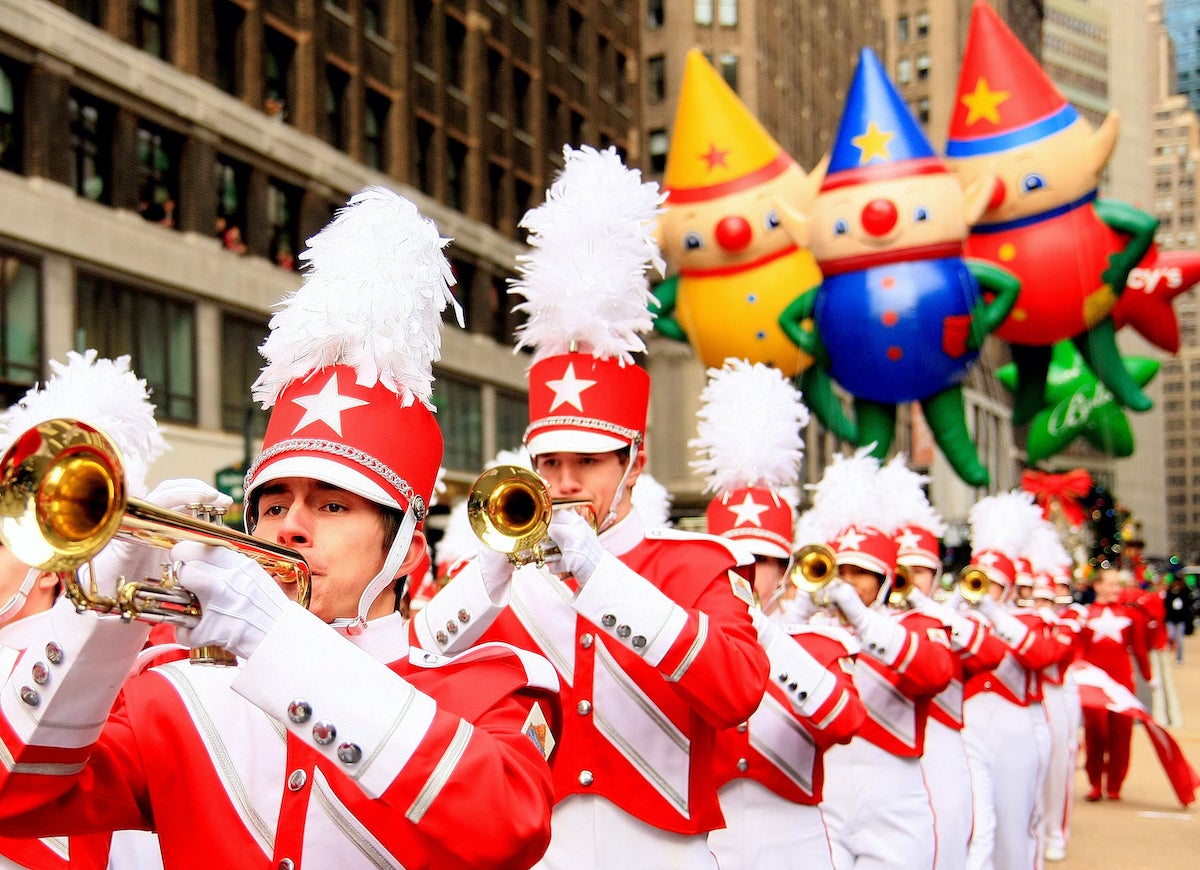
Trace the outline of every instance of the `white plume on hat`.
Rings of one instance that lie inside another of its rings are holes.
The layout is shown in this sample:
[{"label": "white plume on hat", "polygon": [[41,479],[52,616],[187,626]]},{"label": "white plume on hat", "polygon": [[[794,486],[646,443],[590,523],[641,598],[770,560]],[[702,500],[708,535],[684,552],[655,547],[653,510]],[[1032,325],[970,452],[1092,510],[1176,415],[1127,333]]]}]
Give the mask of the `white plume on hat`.
[{"label": "white plume on hat", "polygon": [[666,268],[653,233],[665,197],[655,182],[642,182],[640,172],[626,167],[613,147],[600,151],[585,145],[578,149],[564,146],[565,165],[547,192],[546,202],[527,212],[520,223],[529,231],[530,253],[518,258],[519,277],[511,282],[512,290],[526,299],[514,308],[529,318],[518,330],[518,348],[533,347],[536,360],[576,350],[632,364],[632,354],[646,350],[641,334],[653,326],[649,306],[655,303],[646,274],[651,265],[661,274]]},{"label": "white plume on hat", "polygon": [[1032,494],[1021,490],[1015,490],[988,496],[979,500],[971,509],[967,517],[971,532],[971,546],[973,551],[995,550],[1015,561],[1021,554],[1026,538],[1037,523],[1041,522],[1041,511],[1034,502]]},{"label": "white plume on hat", "polygon": [[83,354],[68,350],[66,363],[50,359],[51,376],[43,385],[31,388],[19,402],[0,413],[0,440],[5,450],[23,433],[34,426],[59,417],[76,418],[105,432],[115,443],[121,455],[128,491],[135,496],[144,496],[147,490],[145,477],[154,461],[166,451],[167,445],[156,423],[145,380],[137,377],[130,369],[130,356],[124,355],[114,360],[99,358],[97,350],[89,349]]},{"label": "white plume on hat", "polygon": [[647,527],[664,527],[670,525],[670,509],[672,497],[669,491],[644,469],[636,481],[631,494],[631,499],[633,506]]},{"label": "white plume on hat", "polygon": [[[886,535],[894,534],[899,525],[889,510],[889,505],[880,495],[878,459],[870,454],[873,444],[858,449],[852,456],[837,454],[818,483],[809,487],[814,493],[813,507],[800,518],[797,527],[797,544],[831,541],[838,533],[851,526],[874,528]],[[801,540],[802,533],[807,540]]]},{"label": "white plume on hat", "polygon": [[911,526],[921,528],[940,538],[946,532],[946,523],[929,501],[923,485],[929,481],[929,477],[918,473],[908,467],[905,454],[897,454],[880,469],[878,476],[881,497],[887,501],[889,512],[898,526]]},{"label": "white plume on hat", "polygon": [[1055,527],[1039,515],[1039,520],[1030,530],[1019,555],[1029,560],[1033,574],[1052,574],[1071,565],[1071,560]]},{"label": "white plume on hat", "polygon": [[762,487],[775,490],[795,484],[800,474],[804,453],[803,429],[809,422],[809,413],[802,401],[801,394],[779,370],[760,363],[751,364],[745,360],[729,358],[721,369],[709,368],[707,384],[701,394],[703,405],[698,412],[697,436],[687,443],[703,456],[689,465],[705,476],[707,492],[719,494],[743,487]]},{"label": "white plume on hat", "polygon": [[440,236],[434,223],[420,214],[413,203],[382,186],[371,186],[353,196],[328,225],[309,240],[300,258],[306,262],[304,284],[279,303],[270,323],[271,332],[259,350],[268,362],[253,386],[253,397],[270,409],[286,384],[332,365],[348,365],[356,369],[358,385],[370,387],[379,382],[398,395],[404,407],[418,401],[432,410],[432,363],[441,357],[441,312],[451,304],[462,326],[462,312],[449,289],[455,281],[442,249],[451,241]]}]

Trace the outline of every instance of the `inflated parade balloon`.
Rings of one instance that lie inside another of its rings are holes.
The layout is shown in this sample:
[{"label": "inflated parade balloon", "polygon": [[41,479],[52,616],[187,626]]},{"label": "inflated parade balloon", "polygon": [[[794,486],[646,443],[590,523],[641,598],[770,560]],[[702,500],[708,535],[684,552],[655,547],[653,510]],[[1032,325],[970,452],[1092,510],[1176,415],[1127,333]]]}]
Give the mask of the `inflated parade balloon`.
[{"label": "inflated parade balloon", "polygon": [[[1133,455],[1135,445],[1129,420],[1113,395],[1096,377],[1084,361],[1073,342],[1063,341],[1053,347],[1043,398],[1030,423],[1026,446],[1028,463],[1036,463],[1063,450],[1079,436],[1104,453],[1118,458]],[[1148,384],[1160,368],[1157,361],[1131,356],[1123,359],[1122,364],[1130,378],[1139,388]],[[997,378],[1010,390],[1016,391],[1019,373],[1014,362],[996,370]]]},{"label": "inflated parade balloon", "polygon": [[1125,290],[1111,314],[1117,331],[1127,324],[1151,343],[1174,356],[1181,345],[1178,319],[1172,305],[1174,299],[1200,282],[1200,253],[1193,251],[1159,251],[1156,245],[1152,245],[1148,254],[1130,273]]},{"label": "inflated parade balloon", "polygon": [[[1016,279],[993,266],[966,263],[962,249],[971,224],[986,205],[991,179],[984,176],[966,190],[938,157],[871,49],[863,49],[847,98],[821,191],[809,213],[811,246],[824,276],[820,289],[791,305],[783,318],[784,327],[854,399],[857,445],[874,445],[874,455],[885,457],[894,438],[897,403],[919,401],[937,444],[958,475],[972,486],[986,486],[990,476],[977,457],[966,423],[960,383],[975,362],[984,337],[1004,319],[1019,289]],[[810,393],[805,398],[823,421],[831,409]],[[815,320],[815,335],[802,328],[810,314]],[[992,293],[992,302],[985,302],[980,284]]]},{"label": "inflated parade balloon", "polygon": [[752,115],[698,49],[688,52],[663,183],[667,196],[665,212],[659,218],[658,237],[672,277],[657,287],[654,294],[662,304],[654,327],[662,334],[689,342],[704,367],[719,368],[728,357],[772,365],[791,378],[812,363],[780,329],[778,316],[796,297],[820,283],[820,275],[808,246],[804,216],[821,182],[820,170],[807,176]]},{"label": "inflated parade balloon", "polygon": [[1097,198],[1098,179],[1115,146],[1119,123],[1113,112],[1097,130],[1070,105],[1021,43],[987,4],[977,0],[972,13],[946,148],[947,161],[967,184],[993,170],[998,177],[988,206],[967,242],[967,252],[1014,272],[1021,281],[1021,294],[996,334],[1010,344],[1017,369],[1013,418],[1018,425],[1029,421],[1040,409],[1053,345],[1069,338],[1118,404],[1144,411],[1152,405],[1124,366],[1116,346],[1112,313],[1130,272],[1147,253],[1157,226],[1156,218],[1129,205]]}]

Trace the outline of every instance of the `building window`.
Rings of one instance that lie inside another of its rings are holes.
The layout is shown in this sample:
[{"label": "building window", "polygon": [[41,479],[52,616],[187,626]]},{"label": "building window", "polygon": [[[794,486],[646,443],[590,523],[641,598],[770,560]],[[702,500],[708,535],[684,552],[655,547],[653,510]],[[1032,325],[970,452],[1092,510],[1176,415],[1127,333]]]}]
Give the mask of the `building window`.
[{"label": "building window", "polygon": [[665,18],[664,0],[648,0],[647,13],[647,28],[651,30],[655,30],[659,29],[663,26]]},{"label": "building window", "polygon": [[33,262],[0,249],[0,397],[6,405],[18,401],[39,378],[41,371],[41,296],[39,267]]},{"label": "building window", "polygon": [[732,27],[737,25],[738,21],[738,0],[718,0],[718,21],[720,25]]},{"label": "building window", "polygon": [[897,41],[902,44],[909,40],[909,19],[907,15],[898,16],[897,23]]},{"label": "building window", "polygon": [[618,107],[626,107],[629,98],[628,77],[628,61],[625,53],[618,51],[615,56],[616,67],[615,94],[615,101]]},{"label": "building window", "polygon": [[414,56],[417,63],[422,65],[433,71],[435,62],[435,50],[433,34],[433,5],[431,0],[415,0],[412,4],[414,26],[413,30],[414,48]]},{"label": "building window", "polygon": [[923,124],[928,124],[930,119],[931,107],[931,101],[927,98],[922,98],[917,101],[916,116],[919,122]]},{"label": "building window", "polygon": [[101,26],[103,21],[103,0],[70,0],[69,9],[72,14],[95,26]]},{"label": "building window", "polygon": [[917,71],[917,78],[920,80],[927,80],[930,72],[930,56],[926,53],[922,53],[918,58],[916,63]]},{"label": "building window", "polygon": [[930,16],[927,11],[921,11],[916,16],[916,35],[918,39],[923,39],[927,38],[929,34]]},{"label": "building window", "polygon": [[161,59],[168,59],[167,33],[168,35],[167,16],[170,0],[138,0],[135,10],[134,33],[137,46],[142,50]]},{"label": "building window", "polygon": [[125,354],[130,355],[133,370],[147,381],[159,420],[195,424],[197,414],[194,306],[85,273],[79,273],[77,287],[77,318],[76,351],[95,348],[101,357],[112,358]]},{"label": "building window", "polygon": [[659,54],[648,57],[648,98],[651,104],[660,104],[666,100],[666,60],[665,55]]},{"label": "building window", "polygon": [[460,140],[450,137],[447,143],[447,149],[445,165],[446,177],[446,204],[456,210],[466,212],[465,195],[466,191],[468,146]]},{"label": "building window", "polygon": [[451,16],[446,16],[445,20],[444,35],[446,50],[446,79],[448,83],[460,89],[465,87],[466,64],[464,60],[467,36],[466,28],[462,22]]},{"label": "building window", "polygon": [[214,180],[217,196],[217,215],[215,223],[215,233],[225,248],[239,254],[244,254],[247,250],[244,238],[246,211],[246,193],[248,184],[249,170],[245,165],[220,155],[214,165]]},{"label": "building window", "polygon": [[0,168],[14,172],[19,172],[21,168],[21,85],[22,81],[14,66],[0,62]]},{"label": "building window", "polygon": [[241,94],[240,82],[242,29],[245,17],[245,10],[230,0],[216,0],[214,11],[215,25],[216,85],[225,92],[236,96]]},{"label": "building window", "polygon": [[179,146],[176,137],[146,122],[140,122],[137,133],[139,212],[144,219],[172,229],[176,224],[176,210],[179,192],[178,180]]},{"label": "building window", "polygon": [[585,117],[580,113],[572,110],[569,114],[569,141],[572,146],[577,147],[581,146],[584,142],[585,136]]},{"label": "building window", "polygon": [[251,400],[251,386],[261,370],[263,360],[257,349],[269,333],[267,322],[224,313],[222,317],[221,336],[221,426],[224,431],[243,434],[249,440],[264,433],[268,416],[258,402]]},{"label": "building window", "polygon": [[367,90],[364,109],[364,161],[368,167],[386,173],[389,167],[388,140],[387,136],[391,106],[391,101],[383,95],[373,90]]},{"label": "building window", "polygon": [[383,37],[387,35],[386,5],[380,0],[362,0],[362,13],[364,29],[368,33]]},{"label": "building window", "polygon": [[523,395],[506,391],[497,390],[495,394],[495,443],[498,448],[504,450],[517,450],[523,443],[529,417],[527,398]]},{"label": "building window", "polygon": [[695,0],[694,7],[694,19],[696,24],[704,26],[710,26],[713,22],[713,0]]},{"label": "building window", "polygon": [[415,127],[415,147],[414,151],[415,169],[415,174],[419,188],[428,195],[435,195],[433,169],[435,164],[433,151],[436,129],[433,125],[421,119],[417,119]]},{"label": "building window", "polygon": [[438,372],[432,399],[437,411],[436,417],[442,432],[445,444],[443,464],[447,469],[468,470],[478,469],[483,466],[482,443],[482,391],[480,386]]},{"label": "building window", "polygon": [[586,62],[584,50],[584,33],[585,29],[583,15],[573,7],[568,9],[568,26],[569,40],[568,45],[570,64],[576,67],[583,67]]},{"label": "building window", "polygon": [[505,193],[507,189],[507,170],[502,166],[495,163],[489,163],[488,170],[488,188],[484,191],[486,199],[486,213],[488,225],[499,229],[504,218]]},{"label": "building window", "polygon": [[287,116],[287,106],[291,96],[292,67],[296,44],[290,39],[277,31],[267,28],[264,39],[264,78],[265,82],[264,109],[267,115],[283,121]]},{"label": "building window", "polygon": [[648,149],[650,157],[651,171],[656,174],[661,174],[665,172],[669,147],[669,139],[667,129],[658,128],[650,131],[648,139]]},{"label": "building window", "polygon": [[531,114],[531,79],[527,71],[521,68],[514,66],[512,76],[512,108],[514,129],[528,131]]},{"label": "building window", "polygon": [[902,58],[897,62],[896,73],[896,78],[897,84],[904,85],[912,81],[912,70],[913,66],[910,58]]},{"label": "building window", "polygon": [[340,68],[331,65],[326,67],[325,86],[325,116],[326,140],[332,147],[344,151],[346,147],[345,125],[346,121],[344,110],[346,103],[346,94],[349,83],[349,76]]},{"label": "building window", "polygon": [[736,92],[738,88],[738,58],[735,54],[726,53],[719,56],[719,69],[722,77],[729,86]]},{"label": "building window", "polygon": [[299,239],[299,219],[301,194],[298,189],[275,180],[268,182],[267,195],[267,216],[271,234],[268,251],[269,257],[280,267],[290,270],[296,270]]},{"label": "building window", "polygon": [[72,184],[77,194],[97,202],[109,203],[111,199],[111,162],[112,112],[111,108],[92,97],[81,92],[72,92],[69,102],[71,141],[74,158],[72,165]]}]

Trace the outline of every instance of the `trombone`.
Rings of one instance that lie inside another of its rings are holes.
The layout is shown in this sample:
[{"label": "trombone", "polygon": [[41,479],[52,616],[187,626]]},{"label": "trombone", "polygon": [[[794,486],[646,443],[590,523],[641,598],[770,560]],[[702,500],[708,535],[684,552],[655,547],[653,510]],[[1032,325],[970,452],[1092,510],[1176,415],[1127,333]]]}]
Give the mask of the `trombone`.
[{"label": "trombone", "polygon": [[[119,579],[115,597],[100,594],[94,574],[85,590],[78,569],[92,560],[114,537],[166,550],[183,540],[223,546],[254,558],[279,583],[295,584],[297,602],[307,607],[311,590],[308,566],[298,552],[195,517],[190,517],[126,495],[121,455],[110,437],[98,429],[72,418],[58,418],[39,424],[22,434],[0,460],[0,540],[23,564],[56,574],[77,611],[118,612],[125,621],[138,620],[190,628],[198,624],[202,612],[197,597],[178,584],[171,567],[164,564],[162,578]],[[233,655],[213,646],[191,651],[193,663],[233,664]]]},{"label": "trombone", "polygon": [[821,590],[837,576],[835,552],[825,544],[813,543],[804,546],[794,553],[791,567],[787,575],[788,581],[800,591],[813,595]]},{"label": "trombone", "polygon": [[559,548],[548,536],[548,529],[554,510],[588,508],[588,520],[595,526],[590,501],[585,499],[553,499],[544,481],[533,471],[518,465],[498,465],[484,472],[476,480],[468,493],[466,509],[472,530],[487,547],[507,554],[513,565],[534,564],[540,568],[559,554]]}]

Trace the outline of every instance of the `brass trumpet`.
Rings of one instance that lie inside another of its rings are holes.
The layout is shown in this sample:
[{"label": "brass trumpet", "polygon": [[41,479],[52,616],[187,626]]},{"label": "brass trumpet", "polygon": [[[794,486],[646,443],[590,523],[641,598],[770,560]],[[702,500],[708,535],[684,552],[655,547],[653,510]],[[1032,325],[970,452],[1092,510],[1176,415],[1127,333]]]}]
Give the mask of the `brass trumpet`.
[{"label": "brass trumpet", "polygon": [[888,594],[888,606],[898,609],[906,609],[909,605],[909,597],[915,587],[910,569],[907,565],[897,564],[895,569],[893,582]]},{"label": "brass trumpet", "polygon": [[[59,418],[37,425],[20,436],[0,461],[0,538],[19,560],[32,567],[57,574],[77,611],[118,612],[123,619],[195,627],[202,613],[197,598],[176,582],[171,566],[165,565],[162,578],[135,578],[119,582],[115,598],[99,594],[94,575],[85,590],[77,570],[97,555],[114,537],[168,550],[183,540],[228,547],[254,559],[280,583],[295,583],[298,603],[307,607],[311,589],[308,568],[299,552],[128,496],[119,451],[105,432],[72,418]],[[230,653],[206,646],[192,660],[207,663],[233,663]]]},{"label": "brass trumpet", "polygon": [[533,563],[540,567],[559,553],[558,547],[548,538],[548,529],[554,510],[588,507],[589,521],[595,526],[590,500],[553,500],[545,483],[535,472],[518,465],[499,465],[486,471],[478,477],[467,495],[467,511],[470,525],[477,537],[489,548],[507,554],[514,565]]},{"label": "brass trumpet", "polygon": [[835,552],[825,544],[815,543],[802,546],[793,556],[792,564],[788,574],[788,579],[798,590],[812,594],[823,588],[837,576]]},{"label": "brass trumpet", "polygon": [[984,570],[976,567],[968,566],[960,570],[955,584],[955,588],[960,596],[970,604],[976,605],[986,596],[990,582],[990,578]]}]

